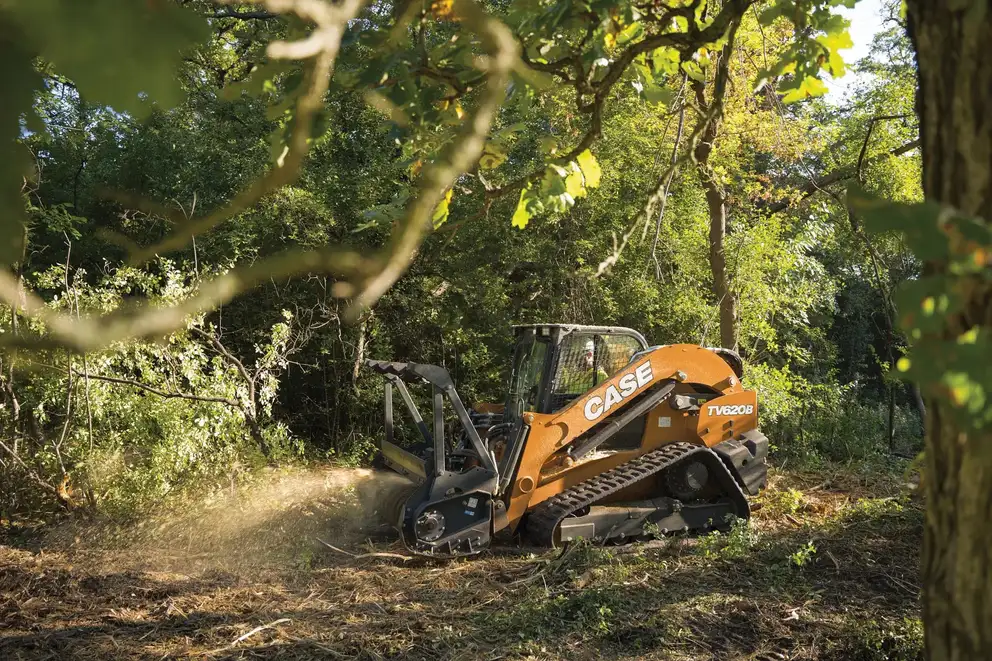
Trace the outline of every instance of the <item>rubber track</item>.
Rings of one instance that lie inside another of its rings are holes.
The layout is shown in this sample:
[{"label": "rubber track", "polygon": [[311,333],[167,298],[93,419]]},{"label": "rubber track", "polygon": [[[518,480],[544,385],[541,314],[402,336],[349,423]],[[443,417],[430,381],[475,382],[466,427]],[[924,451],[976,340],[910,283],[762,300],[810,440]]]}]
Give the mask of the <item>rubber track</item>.
[{"label": "rubber track", "polygon": [[696,444],[680,442],[668,444],[577,485],[537,505],[528,516],[526,524],[527,534],[534,542],[543,546],[555,546],[554,535],[559,524],[570,514],[663,470],[694,454],[705,453],[711,455],[716,461],[707,462],[711,468],[718,466],[727,474],[719,480],[725,485],[732,485],[733,492],[726,495],[743,507],[743,516],[747,516],[748,508],[747,499],[737,482],[720,459],[709,448]]}]

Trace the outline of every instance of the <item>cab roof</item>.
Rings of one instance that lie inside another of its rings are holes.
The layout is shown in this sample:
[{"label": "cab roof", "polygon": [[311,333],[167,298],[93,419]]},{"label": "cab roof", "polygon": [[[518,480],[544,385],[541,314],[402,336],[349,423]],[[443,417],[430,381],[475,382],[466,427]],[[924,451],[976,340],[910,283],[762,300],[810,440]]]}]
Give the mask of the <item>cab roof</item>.
[{"label": "cab roof", "polygon": [[642,347],[648,347],[647,342],[641,333],[631,328],[616,326],[606,326],[575,324],[551,323],[537,323],[533,324],[521,324],[512,326],[515,335],[523,331],[532,329],[541,334],[551,335],[556,329],[561,336],[576,332],[608,335],[613,334],[633,336],[641,343]]}]

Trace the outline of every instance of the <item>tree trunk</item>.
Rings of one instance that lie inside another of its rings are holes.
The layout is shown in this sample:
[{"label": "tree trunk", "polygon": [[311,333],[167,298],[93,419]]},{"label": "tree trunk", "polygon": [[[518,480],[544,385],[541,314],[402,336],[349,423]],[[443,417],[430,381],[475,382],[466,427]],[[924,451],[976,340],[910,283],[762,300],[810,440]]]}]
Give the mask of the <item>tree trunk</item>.
[{"label": "tree trunk", "polygon": [[713,292],[719,304],[721,347],[737,350],[737,302],[735,293],[731,289],[727,268],[725,252],[726,222],[726,200],[722,187],[712,179],[704,179],[710,221],[709,238],[709,258],[713,280]]},{"label": "tree trunk", "polygon": [[921,423],[925,425],[926,415],[926,408],[920,388],[917,384],[914,383],[909,385],[909,390],[920,417]]},{"label": "tree trunk", "polygon": [[[961,427],[944,399],[927,396],[925,484],[926,504],[922,566],[924,627],[927,654],[930,661],[992,659],[992,526],[988,525],[992,504],[992,433]],[[986,53],[992,38],[992,4],[987,0],[908,0],[909,31],[917,53],[919,84],[918,106],[921,130],[924,192],[928,200],[954,206],[966,213],[992,220],[992,70]],[[986,291],[974,291],[961,314],[947,318],[945,336],[954,337],[975,325],[992,326]],[[928,264],[928,271],[940,272],[940,264]]]},{"label": "tree trunk", "polygon": [[251,437],[264,457],[269,458],[271,450],[265,440],[260,423],[254,413],[246,408],[244,411],[246,423]]},{"label": "tree trunk", "polygon": [[352,370],[352,388],[357,391],[359,378],[365,357],[366,340],[367,324],[371,315],[364,315],[361,320],[358,329],[358,335]]},{"label": "tree trunk", "polygon": [[[721,346],[733,350],[737,349],[737,298],[731,288],[727,268],[725,249],[725,241],[727,229],[727,210],[726,193],[709,163],[709,158],[718,135],[721,116],[719,112],[707,125],[695,147],[693,155],[697,163],[707,203],[710,224],[709,233],[709,258],[713,283],[713,293],[719,307],[720,331]],[[704,112],[710,111],[704,93],[704,83],[694,80],[692,84],[697,103]],[[719,58],[718,69],[730,67],[730,42]],[[723,90],[715,89],[710,104],[722,103]],[[722,72],[718,70],[718,80]]]},{"label": "tree trunk", "polygon": [[894,453],[895,449],[895,431],[894,427],[895,419],[895,386],[892,384],[888,384],[888,410],[887,433],[887,445],[890,453]]}]

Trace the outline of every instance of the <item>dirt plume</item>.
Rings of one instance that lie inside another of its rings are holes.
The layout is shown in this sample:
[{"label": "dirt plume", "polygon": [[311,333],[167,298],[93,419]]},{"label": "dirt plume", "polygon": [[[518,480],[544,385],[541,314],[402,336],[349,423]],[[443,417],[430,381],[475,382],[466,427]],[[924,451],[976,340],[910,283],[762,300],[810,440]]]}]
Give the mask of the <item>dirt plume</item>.
[{"label": "dirt plume", "polygon": [[385,514],[414,484],[397,474],[378,470],[324,467],[315,469],[283,469],[270,471],[235,489],[226,489],[203,498],[170,505],[162,511],[129,525],[74,522],[52,531],[43,542],[43,547],[82,550],[124,550],[137,566],[163,568],[221,568],[230,572],[260,566],[311,566],[329,555],[319,539],[344,550],[360,548],[371,540],[382,542],[396,537]]}]

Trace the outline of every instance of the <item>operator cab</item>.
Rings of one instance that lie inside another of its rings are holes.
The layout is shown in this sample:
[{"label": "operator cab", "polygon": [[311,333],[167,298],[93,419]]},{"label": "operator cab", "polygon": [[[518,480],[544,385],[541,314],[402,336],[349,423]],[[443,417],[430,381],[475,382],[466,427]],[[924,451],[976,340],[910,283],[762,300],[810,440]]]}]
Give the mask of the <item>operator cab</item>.
[{"label": "operator cab", "polygon": [[526,412],[555,413],[627,365],[635,354],[648,348],[647,343],[640,333],[630,328],[563,324],[514,325],[515,349],[503,421],[514,422]]}]

